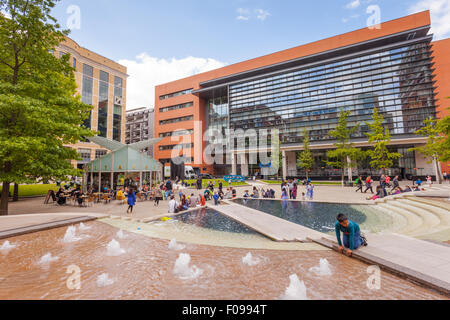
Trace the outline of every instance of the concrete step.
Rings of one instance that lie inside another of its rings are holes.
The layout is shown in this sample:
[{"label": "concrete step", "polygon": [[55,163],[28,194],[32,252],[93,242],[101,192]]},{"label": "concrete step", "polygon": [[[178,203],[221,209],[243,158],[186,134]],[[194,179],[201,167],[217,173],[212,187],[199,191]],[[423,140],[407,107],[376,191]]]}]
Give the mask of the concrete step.
[{"label": "concrete step", "polygon": [[422,228],[424,221],[422,220],[424,219],[419,216],[415,214],[410,213],[409,211],[402,208],[396,207],[386,203],[378,203],[377,206],[383,210],[387,212],[394,212],[403,216],[407,221],[407,222],[406,226],[398,231],[398,233],[404,234],[408,234],[416,231]]},{"label": "concrete step", "polygon": [[381,210],[375,205],[365,206],[363,212],[367,215],[367,220],[360,226],[363,231],[368,231],[372,233],[387,232],[397,232],[402,229],[407,225],[407,220],[401,215],[388,211]]},{"label": "concrete step", "polygon": [[426,202],[425,203],[423,199],[419,198],[412,197],[408,197],[398,201],[418,207],[431,213],[432,213],[437,216],[440,220],[442,225],[446,226],[450,226],[450,210],[447,209],[440,205],[440,203]]},{"label": "concrete step", "polygon": [[428,211],[413,204],[404,202],[400,199],[398,200],[389,202],[390,205],[399,208],[401,208],[409,212],[418,216],[423,219],[423,223],[420,229],[413,232],[409,233],[410,236],[419,236],[424,235],[430,233],[438,232],[442,230],[440,218],[436,215]]}]

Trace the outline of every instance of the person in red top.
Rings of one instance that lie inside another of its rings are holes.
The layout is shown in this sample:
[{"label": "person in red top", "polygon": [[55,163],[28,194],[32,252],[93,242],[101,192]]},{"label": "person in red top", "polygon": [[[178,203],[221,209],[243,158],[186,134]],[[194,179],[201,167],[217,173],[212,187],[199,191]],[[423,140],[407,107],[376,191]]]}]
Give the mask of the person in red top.
[{"label": "person in red top", "polygon": [[385,179],[385,181],[386,185],[390,187],[391,185],[391,178],[387,175]]},{"label": "person in red top", "polygon": [[200,201],[201,206],[205,206],[206,204],[206,200],[204,196],[204,195],[201,194],[199,195]]},{"label": "person in red top", "polygon": [[366,191],[365,189],[364,193],[368,193],[367,192],[370,188],[371,193],[374,194],[372,186],[373,180],[372,182],[371,176],[368,176],[366,180]]}]

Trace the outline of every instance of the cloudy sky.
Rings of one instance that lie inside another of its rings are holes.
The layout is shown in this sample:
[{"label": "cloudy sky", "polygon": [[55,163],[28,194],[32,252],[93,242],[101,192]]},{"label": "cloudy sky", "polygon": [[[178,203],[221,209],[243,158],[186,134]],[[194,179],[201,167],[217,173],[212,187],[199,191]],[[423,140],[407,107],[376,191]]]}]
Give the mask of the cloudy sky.
[{"label": "cloudy sky", "polygon": [[[70,36],[82,46],[94,51],[127,66],[130,77],[128,83],[127,108],[154,107],[154,86],[216,68],[366,27],[370,24],[372,18],[378,7],[382,22],[398,18],[413,13],[425,10],[431,10],[433,30],[436,39],[450,38],[450,0],[259,0],[62,0],[54,10],[54,14],[64,28],[72,25],[72,32]],[[73,17],[78,15],[79,8],[79,23],[74,23]]]}]

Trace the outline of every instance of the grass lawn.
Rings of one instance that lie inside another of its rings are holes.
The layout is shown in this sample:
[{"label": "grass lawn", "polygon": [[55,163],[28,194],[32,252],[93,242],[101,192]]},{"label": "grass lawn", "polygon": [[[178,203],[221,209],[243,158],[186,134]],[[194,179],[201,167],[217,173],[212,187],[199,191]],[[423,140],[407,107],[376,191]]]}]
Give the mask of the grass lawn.
[{"label": "grass lawn", "polygon": [[[342,184],[341,182],[331,181],[313,181],[312,183],[315,185],[337,185],[341,186]],[[279,185],[281,185],[282,181],[266,180],[261,180],[264,182],[268,184]]]},{"label": "grass lawn", "polygon": [[[211,181],[214,183],[216,188],[218,187],[220,180],[223,184],[224,189],[225,188],[231,186],[247,186],[248,184],[244,182],[233,182],[230,184],[226,181],[222,179],[204,179],[202,180],[203,186],[203,188],[206,188],[206,185]],[[186,183],[191,184],[195,184],[196,182],[196,180],[185,180]]]},{"label": "grass lawn", "polygon": [[[48,191],[51,190],[57,191],[58,187],[54,184],[50,184],[46,185],[42,184],[38,184],[34,185],[19,185],[19,197],[38,196],[42,196],[47,195]],[[10,187],[10,193],[12,196],[14,191],[14,187],[13,183]],[[0,193],[2,189],[2,186],[0,186]]]}]

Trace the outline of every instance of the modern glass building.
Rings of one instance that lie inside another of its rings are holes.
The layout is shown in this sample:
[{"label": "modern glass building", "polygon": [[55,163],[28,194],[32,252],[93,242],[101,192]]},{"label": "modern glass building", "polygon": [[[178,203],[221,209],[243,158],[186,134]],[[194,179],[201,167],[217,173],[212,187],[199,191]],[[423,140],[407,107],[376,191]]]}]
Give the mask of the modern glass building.
[{"label": "modern glass building", "polygon": [[[197,165],[201,171],[216,174],[237,174],[250,175],[261,173],[263,161],[257,157],[257,162],[249,165],[249,156],[256,152],[254,144],[248,142],[245,150],[233,147],[233,164],[223,165],[205,165],[200,153],[206,147],[206,143],[197,138],[208,128],[214,128],[223,134],[229,129],[279,130],[283,162],[283,176],[288,177],[298,177],[306,174],[297,167],[297,153],[302,150],[303,134],[305,129],[309,134],[315,159],[315,166],[311,174],[318,178],[339,177],[339,171],[325,166],[326,152],[334,147],[334,141],[329,132],[337,127],[340,110],[350,111],[349,126],[359,126],[351,141],[361,148],[369,148],[366,134],[369,129],[364,121],[370,121],[375,107],[382,114],[392,136],[391,149],[402,154],[402,158],[390,169],[390,173],[408,176],[435,174],[431,166],[424,157],[408,150],[427,141],[413,133],[423,125],[424,119],[435,118],[437,113],[435,94],[436,85],[433,58],[438,52],[433,53],[429,11],[381,24],[380,29],[368,28],[265,56],[156,87],[156,133],[170,131],[164,125],[171,122],[170,113],[160,111],[168,108],[171,92],[183,92],[183,88],[195,88],[181,97],[177,95],[176,104],[192,103],[193,107],[184,114],[201,123],[197,129],[202,132],[195,137],[193,147],[182,152],[195,155],[193,166]],[[355,173],[377,175],[379,171],[371,169],[368,161],[359,165]],[[174,145],[173,141],[166,139],[159,143],[164,151],[164,145]],[[185,129],[195,129],[191,123],[185,122]],[[160,157],[169,157],[161,152]]]},{"label": "modern glass building", "polygon": [[[125,96],[126,80],[128,76],[126,67],[80,46],[70,38],[66,38],[58,47],[54,54],[60,56],[69,54],[71,63],[75,71],[75,78],[81,98],[82,102],[92,105],[93,109],[84,124],[88,128],[99,131],[99,136],[125,143],[125,135],[126,101]],[[107,150],[95,144],[88,142],[81,142],[71,147],[76,148],[82,159],[83,160],[73,162],[73,165],[81,169],[85,165],[107,153]]]}]

